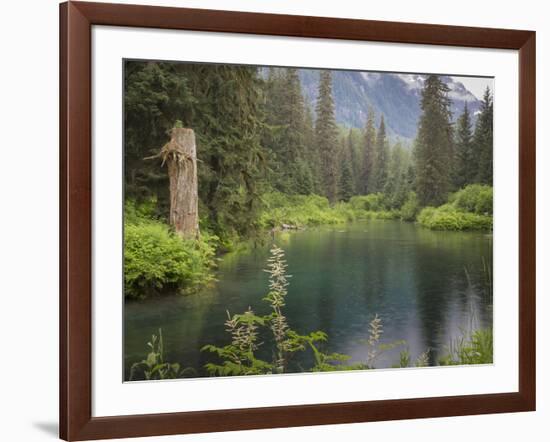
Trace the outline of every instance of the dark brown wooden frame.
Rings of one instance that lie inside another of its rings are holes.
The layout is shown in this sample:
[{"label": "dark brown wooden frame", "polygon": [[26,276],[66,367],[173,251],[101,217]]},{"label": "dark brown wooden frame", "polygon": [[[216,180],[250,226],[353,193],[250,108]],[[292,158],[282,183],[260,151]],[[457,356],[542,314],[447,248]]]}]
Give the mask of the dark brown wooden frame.
[{"label": "dark brown wooden frame", "polygon": [[[329,424],[526,411],[536,410],[535,372],[535,50],[535,32],[524,31],[343,19],[97,3],[69,2],[60,5],[60,437],[66,440],[80,440]],[[91,25],[105,25],[339,39],[519,50],[519,214],[519,375],[519,392],[445,397],[244,409],[106,417],[92,417],[91,364],[92,360],[91,323],[91,251],[92,241],[91,218]]]}]

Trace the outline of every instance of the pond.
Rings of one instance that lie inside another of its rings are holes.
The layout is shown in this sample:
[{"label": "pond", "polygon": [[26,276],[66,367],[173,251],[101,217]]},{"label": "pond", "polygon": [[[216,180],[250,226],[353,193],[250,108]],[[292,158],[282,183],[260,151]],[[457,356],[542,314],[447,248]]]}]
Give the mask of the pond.
[{"label": "pond", "polygon": [[[431,365],[444,353],[451,339],[461,335],[463,330],[492,326],[492,300],[486,289],[489,272],[483,270],[486,263],[492,263],[492,234],[476,232],[436,232],[406,222],[373,220],[369,221],[276,234],[273,241],[285,251],[291,277],[285,310],[290,326],[302,335],[320,329],[329,335],[326,351],[350,354],[352,362],[366,361],[367,348],[363,342],[368,338],[369,323],[376,313],[383,321],[382,343],[405,339],[413,359],[428,349]],[[203,365],[213,361],[214,355],[199,351],[205,344],[226,345],[230,341],[224,325],[228,313],[241,313],[250,306],[258,314],[269,314],[269,306],[261,299],[267,294],[268,276],[265,271],[270,244],[224,255],[220,260],[216,284],[200,293],[188,296],[172,295],[140,301],[125,302],[125,369],[127,378],[131,364],[144,358],[147,351],[146,342],[162,328],[166,360],[194,368],[199,376],[207,376]],[[377,369],[389,367],[398,361],[401,347],[385,353],[376,362]],[[302,371],[301,366],[307,366],[310,354],[303,352],[293,361],[292,370]]]}]

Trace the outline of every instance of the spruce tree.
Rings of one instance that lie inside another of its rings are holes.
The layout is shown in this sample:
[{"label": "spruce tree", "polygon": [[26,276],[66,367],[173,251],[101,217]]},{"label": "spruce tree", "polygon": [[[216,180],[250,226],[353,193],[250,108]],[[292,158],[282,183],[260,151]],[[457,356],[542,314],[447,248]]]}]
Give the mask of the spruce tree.
[{"label": "spruce tree", "polygon": [[168,204],[168,178],[165,169],[159,168],[157,163],[143,159],[156,154],[161,146],[167,142],[167,134],[177,120],[184,119],[190,115],[190,110],[195,101],[192,94],[190,81],[179,73],[175,65],[170,63],[127,61],[125,65],[124,125],[125,137],[124,141],[125,169],[125,190],[127,198],[147,199],[153,196],[158,196],[160,211],[157,215],[167,216]]},{"label": "spruce tree", "polygon": [[451,167],[452,159],[451,155],[452,141],[450,103],[448,96],[449,89],[437,75],[430,75],[425,81],[424,88],[422,92],[421,107],[422,112],[419,122],[419,126],[415,146],[416,188],[419,201],[422,206],[432,205],[436,206],[444,203],[451,188]]},{"label": "spruce tree", "polygon": [[347,201],[354,195],[354,183],[352,165],[350,142],[351,130],[348,137],[343,137],[342,139],[340,157],[340,168],[339,191],[339,196],[340,200]]},{"label": "spruce tree", "polygon": [[356,133],[354,129],[350,128],[348,133],[346,146],[347,150],[347,155],[349,159],[350,169],[352,177],[352,191],[353,195],[359,194],[358,193],[359,186],[360,182],[361,168],[361,163],[359,160],[359,153],[357,147],[356,137]]},{"label": "spruce tree", "polygon": [[457,124],[455,148],[455,172],[453,178],[454,184],[456,188],[461,188],[470,183],[474,183],[478,170],[478,163],[473,150],[472,133],[472,126],[470,114],[467,103],[465,101],[463,112],[457,120]]},{"label": "spruce tree", "polygon": [[309,104],[305,102],[304,107],[304,130],[303,128],[304,138],[305,154],[304,159],[308,166],[312,177],[312,193],[320,194],[321,192],[320,184],[321,180],[320,171],[320,164],[319,155],[316,146],[316,140],[313,113]]},{"label": "spruce tree", "polygon": [[284,164],[283,168],[287,189],[287,193],[310,194],[313,190],[313,180],[311,171],[308,163],[306,159],[305,142],[304,138],[305,116],[304,101],[302,93],[300,80],[297,69],[293,68],[286,69],[285,84],[285,101],[281,109],[285,126],[283,137],[283,150],[281,158]]},{"label": "spruce tree", "polygon": [[386,131],[385,126],[384,117],[382,114],[376,138],[374,161],[373,167],[374,177],[374,185],[370,192],[382,192],[386,184],[388,177],[388,144],[386,136]]},{"label": "spruce tree", "polygon": [[331,72],[326,70],[320,72],[320,77],[316,109],[317,118],[315,128],[317,148],[319,154],[323,193],[332,204],[337,200],[338,194],[338,164],[337,160],[338,152],[337,129],[334,113],[334,103],[332,93],[332,77]]},{"label": "spruce tree", "polygon": [[404,202],[410,189],[408,181],[408,177],[410,158],[407,151],[402,146],[401,142],[399,141],[392,147],[390,155],[388,170],[388,176],[383,191],[386,197],[386,201],[389,206],[396,209],[400,207]]},{"label": "spruce tree", "polygon": [[211,225],[214,232],[224,238],[235,234],[242,235],[252,235],[256,230],[260,196],[263,191],[264,151],[261,144],[264,116],[262,106],[262,81],[257,68],[245,66],[213,65],[203,64],[177,64],[177,69],[189,82],[195,102],[192,107],[184,112],[183,125],[194,129],[197,139],[199,195],[205,215],[205,220]]},{"label": "spruce tree", "polygon": [[364,194],[371,193],[375,183],[373,171],[376,138],[375,119],[374,109],[370,106],[368,113],[364,133],[364,144],[362,165],[361,186],[360,191]]},{"label": "spruce tree", "polygon": [[480,114],[476,123],[473,142],[474,147],[478,161],[478,169],[476,179],[477,183],[492,185],[493,181],[493,101],[489,86],[485,91]]}]

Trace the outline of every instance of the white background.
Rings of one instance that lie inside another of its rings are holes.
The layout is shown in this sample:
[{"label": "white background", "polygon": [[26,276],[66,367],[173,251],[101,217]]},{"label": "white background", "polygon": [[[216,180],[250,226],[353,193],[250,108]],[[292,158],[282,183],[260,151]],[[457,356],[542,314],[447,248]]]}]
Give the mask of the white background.
[{"label": "white background", "polygon": [[[28,0],[24,2],[12,2],[2,7],[2,66],[0,70],[0,135],[2,150],[0,165],[0,187],[2,194],[1,238],[0,251],[2,258],[2,315],[0,322],[3,341],[3,360],[0,374],[3,421],[0,430],[1,440],[15,441],[55,440],[57,416],[58,248],[58,163],[57,155],[58,131],[57,106],[58,80],[58,14],[56,1]],[[487,440],[514,441],[528,437],[535,441],[548,439],[550,414],[549,381],[544,372],[550,363],[547,342],[550,326],[543,322],[543,313],[550,309],[547,293],[550,288],[548,272],[544,271],[550,260],[549,233],[541,227],[550,223],[549,173],[541,173],[548,168],[549,153],[543,148],[550,140],[548,94],[547,78],[550,65],[550,31],[548,27],[548,11],[543,11],[544,3],[536,0],[485,2],[464,0],[445,9],[440,2],[398,0],[383,2],[280,0],[247,1],[243,0],[162,1],[157,4],[226,9],[467,25],[533,29],[537,31],[538,107],[538,253],[538,411],[534,413],[453,418],[243,432],[208,435],[177,436],[147,440],[215,441],[292,440],[395,440],[402,437],[408,440],[437,441]]]},{"label": "white background", "polygon": [[[93,416],[100,416],[272,406],[469,394],[496,393],[518,391],[517,302],[518,271],[517,250],[518,210],[518,171],[517,140],[518,97],[517,52],[510,51],[342,41],[158,30],[132,29],[99,26],[93,30],[93,117],[93,265]],[[439,368],[415,370],[385,370],[258,377],[253,376],[209,379],[189,379],[171,382],[121,383],[123,311],[120,295],[123,291],[121,215],[122,199],[122,134],[123,58],[130,58],[244,63],[381,70],[408,72],[412,71],[495,76],[495,174],[494,178],[495,192],[494,266],[495,284],[495,363],[490,366]]]}]

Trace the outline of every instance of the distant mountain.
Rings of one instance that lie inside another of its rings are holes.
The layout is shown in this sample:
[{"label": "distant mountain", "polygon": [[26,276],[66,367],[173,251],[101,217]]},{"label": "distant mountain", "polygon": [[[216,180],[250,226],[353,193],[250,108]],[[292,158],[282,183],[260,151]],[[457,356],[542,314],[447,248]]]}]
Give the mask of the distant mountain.
[{"label": "distant mountain", "polygon": [[[377,118],[377,125],[381,114],[383,113],[391,138],[398,137],[411,142],[416,135],[417,125],[421,112],[420,106],[421,94],[426,75],[412,74],[397,74],[349,71],[333,71],[333,92],[335,104],[337,122],[346,126],[360,128],[364,127],[369,106],[374,108]],[[473,116],[480,110],[481,103],[462,83],[449,76],[440,77],[450,88],[449,97],[452,103],[451,109],[453,116],[453,121],[457,119],[464,107],[464,102],[468,103],[469,109]],[[311,69],[299,69],[302,86],[306,99],[314,110],[316,100],[319,75],[319,71]]]}]

